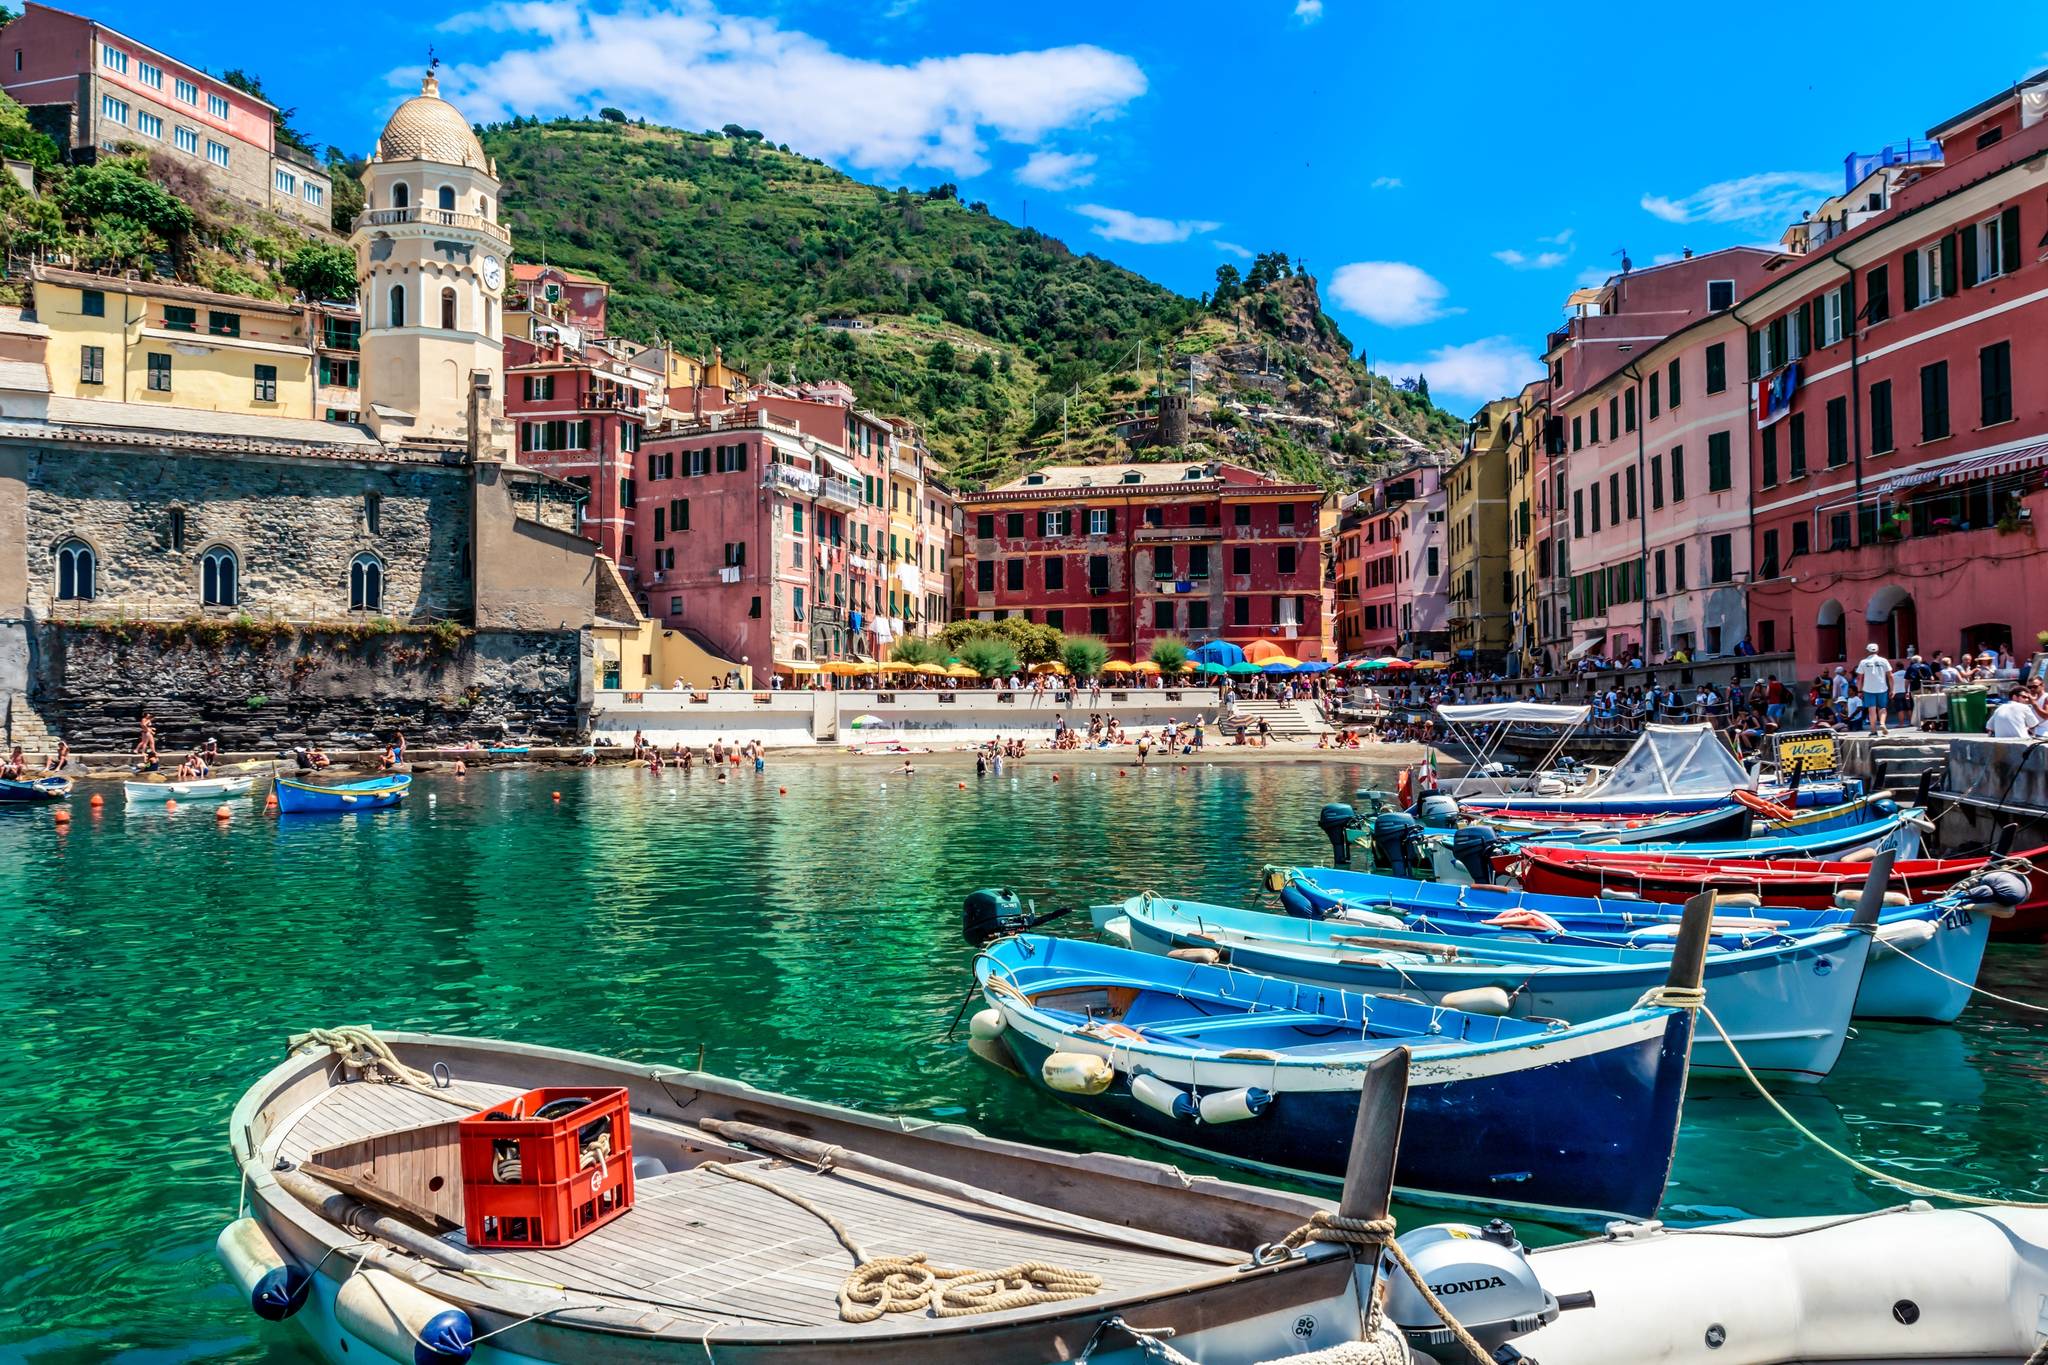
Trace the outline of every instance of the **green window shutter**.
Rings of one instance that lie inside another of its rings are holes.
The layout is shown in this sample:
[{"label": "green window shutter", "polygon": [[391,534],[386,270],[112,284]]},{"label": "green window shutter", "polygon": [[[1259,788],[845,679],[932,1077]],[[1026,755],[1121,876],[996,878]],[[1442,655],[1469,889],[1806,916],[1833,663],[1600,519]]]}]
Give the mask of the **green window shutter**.
[{"label": "green window shutter", "polygon": [[1963,288],[1975,287],[1979,282],[1978,233],[1975,227],[1971,226],[1960,231],[1961,283]]},{"label": "green window shutter", "polygon": [[1958,291],[1958,234],[1950,233],[1942,239],[1940,250],[1941,271],[1940,292],[1942,297],[1954,297]]},{"label": "green window shutter", "polygon": [[2014,273],[2020,268],[2021,260],[2020,231],[2020,213],[2018,205],[2010,205],[2002,211],[2000,237],[2002,261],[2001,268],[2004,273]]},{"label": "green window shutter", "polygon": [[1856,288],[1853,274],[1841,285],[1841,314],[1843,329],[1845,336],[1857,330],[1856,312]]},{"label": "green window shutter", "polygon": [[1759,378],[1761,369],[1760,358],[1760,334],[1753,330],[1748,333],[1747,340],[1748,345],[1747,356],[1748,369],[1747,376],[1752,380]]},{"label": "green window shutter", "polygon": [[1802,353],[1810,353],[1816,348],[1812,343],[1814,339],[1814,309],[1810,301],[1800,305],[1796,315],[1797,339]]},{"label": "green window shutter", "polygon": [[1904,254],[1902,261],[1902,276],[1903,284],[1902,311],[1909,311],[1919,307],[1920,291],[1919,275],[1920,261],[1920,253],[1916,250],[1910,250]]}]

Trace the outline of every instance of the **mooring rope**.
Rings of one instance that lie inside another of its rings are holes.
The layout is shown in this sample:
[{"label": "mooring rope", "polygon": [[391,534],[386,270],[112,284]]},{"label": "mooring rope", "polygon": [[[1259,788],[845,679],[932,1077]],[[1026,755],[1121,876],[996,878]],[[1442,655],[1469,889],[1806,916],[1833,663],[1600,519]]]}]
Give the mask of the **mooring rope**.
[{"label": "mooring rope", "polygon": [[439,1088],[430,1074],[403,1063],[388,1044],[369,1028],[358,1026],[342,1026],[335,1028],[317,1028],[289,1039],[291,1051],[313,1043],[328,1048],[346,1065],[369,1074],[381,1072],[386,1081],[432,1092]]},{"label": "mooring rope", "polygon": [[[1493,1358],[1457,1319],[1426,1282],[1394,1239],[1396,1220],[1390,1216],[1374,1219],[1353,1218],[1318,1210],[1309,1221],[1288,1234],[1280,1244],[1294,1251],[1312,1241],[1335,1243],[1374,1250],[1392,1259],[1404,1272],[1421,1297],[1478,1365],[1492,1365]],[[1405,1362],[1409,1358],[1404,1344],[1380,1331],[1380,1306],[1376,1301],[1369,1309],[1365,1341],[1333,1349],[1343,1359],[1364,1365],[1377,1360]],[[1382,1339],[1400,1347],[1400,1356],[1373,1352]],[[1355,1346],[1365,1348],[1364,1353],[1348,1348]]]},{"label": "mooring rope", "polygon": [[2048,1007],[2002,995],[1947,973],[1920,959],[1907,949],[1878,939],[1879,945],[1893,951],[1915,965],[1943,979],[1998,1002],[2019,1008],[2040,1012],[2048,1012]]}]

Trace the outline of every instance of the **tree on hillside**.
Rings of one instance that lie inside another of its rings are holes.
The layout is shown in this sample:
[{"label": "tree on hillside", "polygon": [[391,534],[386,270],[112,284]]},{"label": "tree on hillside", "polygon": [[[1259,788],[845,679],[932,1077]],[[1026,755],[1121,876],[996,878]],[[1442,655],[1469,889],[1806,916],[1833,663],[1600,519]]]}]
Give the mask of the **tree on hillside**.
[{"label": "tree on hillside", "polygon": [[338,244],[308,241],[299,246],[283,264],[281,275],[287,285],[315,301],[347,301],[355,296],[357,284],[354,256],[352,250]]},{"label": "tree on hillside", "polygon": [[1211,306],[1218,311],[1227,310],[1243,293],[1243,278],[1236,267],[1227,263],[1217,267],[1215,288],[1211,296]]},{"label": "tree on hillside", "polygon": [[1246,288],[1254,292],[1262,290],[1293,273],[1288,255],[1284,252],[1269,252],[1256,255],[1252,268],[1244,280]]},{"label": "tree on hillside", "polygon": [[311,158],[318,157],[315,148],[293,123],[298,111],[294,108],[284,108],[271,99],[265,91],[260,77],[235,67],[221,74],[221,80],[237,89],[273,105],[275,133],[278,142]]},{"label": "tree on hillside", "polygon": [[0,93],[0,155],[31,162],[37,167],[45,169],[56,164],[60,153],[56,143],[34,127],[25,106]]},{"label": "tree on hillside", "polygon": [[933,344],[927,355],[927,364],[930,369],[939,373],[952,373],[957,365],[957,357],[954,347],[946,340],[942,338]]},{"label": "tree on hillside", "polygon": [[366,158],[350,155],[337,146],[326,147],[325,164],[331,183],[331,223],[335,231],[343,233],[351,232],[356,217],[363,209],[366,197],[360,178],[367,166]]},{"label": "tree on hillside", "polygon": [[608,106],[600,109],[599,116],[601,120],[618,123],[623,123],[627,121],[626,116],[623,111],[613,107]]}]

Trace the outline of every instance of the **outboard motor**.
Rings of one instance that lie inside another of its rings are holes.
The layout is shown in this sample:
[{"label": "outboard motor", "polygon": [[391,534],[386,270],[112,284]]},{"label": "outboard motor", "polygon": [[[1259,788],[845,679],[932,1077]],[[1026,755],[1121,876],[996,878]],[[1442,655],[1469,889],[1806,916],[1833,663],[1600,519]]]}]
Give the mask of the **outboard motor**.
[{"label": "outboard motor", "polygon": [[1350,804],[1332,802],[1324,805],[1318,818],[1318,824],[1331,842],[1333,853],[1333,865],[1341,867],[1349,866],[1351,861],[1350,846],[1352,832],[1363,829],[1365,822]]},{"label": "outboard motor", "polygon": [[1429,853],[1422,825],[1415,817],[1404,812],[1388,811],[1374,818],[1372,829],[1372,845],[1376,864],[1386,875],[1408,878],[1420,878],[1429,865]]},{"label": "outboard motor", "polygon": [[962,905],[962,933],[967,943],[978,948],[995,939],[1025,932],[1071,913],[1072,906],[1038,914],[1034,905],[1027,907],[1012,889],[983,888],[970,893]]},{"label": "outboard motor", "polygon": [[1452,854],[1465,869],[1474,885],[1490,885],[1493,881],[1492,857],[1501,840],[1493,827],[1485,825],[1472,825],[1459,828],[1452,834],[1451,846]]},{"label": "outboard motor", "polygon": [[[1565,1309],[1594,1306],[1591,1293],[1554,1296],[1546,1290],[1531,1267],[1511,1225],[1496,1219],[1483,1228],[1453,1224],[1425,1226],[1398,1238],[1398,1244],[1438,1299],[1498,1362],[1532,1361],[1505,1343],[1549,1325]],[[1386,1310],[1414,1352],[1434,1360],[1464,1365],[1470,1356],[1397,1266],[1385,1259],[1379,1271],[1388,1288]]]},{"label": "outboard motor", "polygon": [[1450,828],[1457,824],[1459,812],[1457,799],[1445,793],[1431,793],[1420,798],[1417,809],[1423,824],[1434,828]]}]

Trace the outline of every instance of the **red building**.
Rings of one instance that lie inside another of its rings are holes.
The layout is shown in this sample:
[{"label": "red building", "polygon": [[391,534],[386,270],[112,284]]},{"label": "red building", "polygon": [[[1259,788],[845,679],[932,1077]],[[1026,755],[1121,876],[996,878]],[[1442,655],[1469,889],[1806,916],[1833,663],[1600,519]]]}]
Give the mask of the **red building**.
[{"label": "red building", "polygon": [[[2039,541],[2048,434],[2048,268],[2041,249],[2048,221],[2036,170],[2048,148],[2048,122],[2024,113],[2017,87],[1935,127],[1943,159],[1879,186],[1841,217],[1805,234],[1806,252],[1774,262],[1775,277],[1735,310],[1749,329],[1754,564],[1749,609],[1756,647],[1796,651],[1803,673],[1859,656],[1871,641],[1895,658],[1911,646],[1930,656],[2012,644],[2024,655],[2048,621],[2048,566]],[[1872,158],[1851,158],[1850,176],[1868,175]]]},{"label": "red building", "polygon": [[1231,463],[1050,466],[990,491],[960,496],[968,557],[961,611],[979,619],[999,619],[1016,613],[1067,633],[1098,636],[1123,658],[1143,660],[1158,637],[1175,636],[1191,641],[1274,639],[1305,660],[1321,654],[1323,549],[1319,518],[1324,491],[1318,486],[1281,482]]}]

